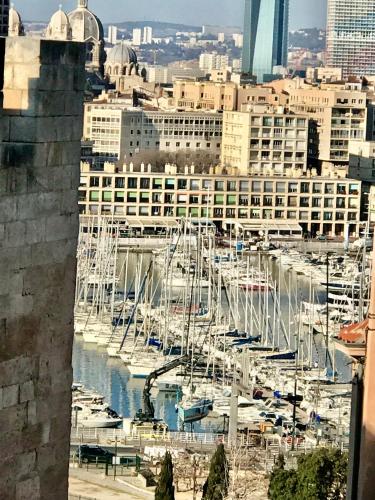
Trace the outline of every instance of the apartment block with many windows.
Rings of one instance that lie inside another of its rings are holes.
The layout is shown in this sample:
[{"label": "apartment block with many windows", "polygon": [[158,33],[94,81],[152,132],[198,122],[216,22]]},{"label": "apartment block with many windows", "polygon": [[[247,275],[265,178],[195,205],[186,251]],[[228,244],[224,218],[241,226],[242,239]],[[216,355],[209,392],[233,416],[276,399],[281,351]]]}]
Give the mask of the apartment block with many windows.
[{"label": "apartment block with many windows", "polygon": [[251,105],[246,112],[224,112],[222,151],[221,159],[224,166],[237,167],[242,175],[251,175],[263,173],[270,169],[279,175],[283,175],[284,171],[291,168],[306,169],[308,148],[309,118],[305,115],[297,115],[289,112],[286,108],[263,105]]},{"label": "apartment block with many windows", "polygon": [[93,152],[113,160],[132,161],[138,154],[155,151],[174,152],[184,151],[189,158],[189,153],[210,153],[213,162],[218,162],[220,158],[223,114],[209,111],[198,111],[182,112],[155,110],[148,110],[144,108],[137,108],[112,105],[94,102],[85,105],[85,139],[93,141]]},{"label": "apartment block with many windows", "polygon": [[291,110],[297,113],[305,114],[317,123],[318,141],[318,153],[317,158],[322,162],[330,162],[339,166],[349,163],[349,144],[353,141],[363,141],[366,137],[367,110],[366,105],[366,92],[362,92],[360,84],[335,85],[330,84],[319,88],[295,88],[289,90],[289,105]]},{"label": "apartment block with many windows", "polygon": [[184,172],[178,172],[177,166],[167,165],[164,173],[156,172],[144,165],[137,173],[130,165],[123,167],[123,171],[117,172],[114,164],[106,163],[104,172],[92,172],[88,164],[82,164],[81,184],[79,192],[80,215],[105,215],[112,216],[121,221],[125,221],[129,218],[168,220],[190,217],[195,218],[208,218],[221,228],[230,220],[248,221],[259,230],[268,222],[299,225],[304,232],[313,235],[320,233],[340,237],[344,235],[345,225],[349,224],[349,233],[353,237],[358,235],[360,219],[361,181],[345,178],[338,178],[337,173],[327,171],[323,177],[317,176],[315,171],[304,172],[300,169],[291,169],[282,176],[272,173],[250,177],[239,173],[237,169],[232,169],[226,174],[223,168],[213,169],[209,175],[196,172],[194,167],[186,167]]}]

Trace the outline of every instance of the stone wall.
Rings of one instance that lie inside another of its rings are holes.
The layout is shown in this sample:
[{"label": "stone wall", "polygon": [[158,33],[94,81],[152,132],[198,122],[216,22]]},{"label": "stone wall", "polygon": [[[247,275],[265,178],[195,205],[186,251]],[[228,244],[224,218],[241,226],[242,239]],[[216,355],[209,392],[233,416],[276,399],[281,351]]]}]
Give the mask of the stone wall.
[{"label": "stone wall", "polygon": [[1,40],[5,45],[3,109],[0,121],[0,498],[4,500],[39,499],[58,500],[67,498],[72,369],[71,358],[73,331],[73,314],[78,226],[77,191],[79,182],[80,141],[82,133],[82,124],[85,52],[82,44],[49,41],[24,37]]}]

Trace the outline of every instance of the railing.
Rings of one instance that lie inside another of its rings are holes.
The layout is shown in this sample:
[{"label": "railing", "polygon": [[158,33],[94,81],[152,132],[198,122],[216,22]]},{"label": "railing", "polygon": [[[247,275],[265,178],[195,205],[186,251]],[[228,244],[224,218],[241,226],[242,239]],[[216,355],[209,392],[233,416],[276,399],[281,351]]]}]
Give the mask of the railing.
[{"label": "railing", "polygon": [[137,444],[141,445],[147,442],[162,442],[171,444],[176,443],[207,445],[213,445],[221,443],[226,443],[227,438],[224,434],[202,433],[174,432],[157,432],[149,431],[139,432],[132,434],[127,434],[121,429],[101,429],[79,428],[72,428],[71,433],[71,441],[74,443],[115,443],[117,441],[122,444]]}]

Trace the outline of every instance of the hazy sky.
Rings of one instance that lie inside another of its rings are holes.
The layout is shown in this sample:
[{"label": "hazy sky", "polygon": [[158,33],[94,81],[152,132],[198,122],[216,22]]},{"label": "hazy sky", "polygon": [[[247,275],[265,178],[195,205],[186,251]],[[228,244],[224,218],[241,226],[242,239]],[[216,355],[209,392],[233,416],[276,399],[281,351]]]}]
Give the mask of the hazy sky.
[{"label": "hazy sky", "polygon": [[[242,25],[243,7],[244,0],[89,0],[89,7],[103,22],[147,20],[178,22],[197,25],[206,24],[235,25]],[[290,0],[290,29],[302,27],[321,27],[325,26],[326,0]],[[62,4],[64,10],[70,10],[76,6],[78,0],[14,0],[15,6],[25,20],[48,20],[52,13],[58,9],[58,4]]]}]

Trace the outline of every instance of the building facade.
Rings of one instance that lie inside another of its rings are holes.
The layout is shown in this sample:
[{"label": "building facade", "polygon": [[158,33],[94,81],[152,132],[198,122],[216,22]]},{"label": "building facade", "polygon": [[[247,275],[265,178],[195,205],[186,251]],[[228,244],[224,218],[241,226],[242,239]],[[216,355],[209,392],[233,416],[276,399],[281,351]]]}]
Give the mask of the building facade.
[{"label": "building facade", "polygon": [[242,175],[252,175],[273,170],[277,175],[283,175],[286,170],[295,168],[306,171],[307,162],[309,121],[307,115],[295,115],[283,107],[277,108],[265,105],[253,105],[243,112],[224,112],[221,164],[228,167],[236,167]]},{"label": "building facade", "polygon": [[330,85],[306,88],[293,88],[289,90],[289,103],[290,109],[297,113],[305,114],[317,123],[317,145],[318,149],[317,157],[320,162],[330,162],[338,166],[347,165],[349,161],[349,143],[355,141],[363,141],[366,137],[367,115],[366,101],[367,97],[360,84]]},{"label": "building facade", "polygon": [[242,63],[242,70],[243,74],[254,76],[257,78],[258,83],[266,82],[274,79],[274,67],[287,67],[288,37],[289,15],[289,0],[245,0],[244,33]]},{"label": "building facade", "polygon": [[152,27],[146,26],[143,30],[143,44],[148,45],[152,44],[153,36],[153,31]]},{"label": "building facade", "polygon": [[1,437],[0,498],[4,500],[45,499],[66,500],[68,496],[68,481],[71,417],[72,349],[74,330],[74,305],[77,243],[79,226],[77,200],[79,177],[80,142],[82,133],[83,90],[85,83],[85,50],[82,44],[15,36],[0,40],[5,46],[3,101],[1,117],[0,200],[0,284],[0,419]]},{"label": "building facade", "polygon": [[232,82],[221,83],[217,82],[207,81],[202,82],[182,81],[177,80],[174,84],[173,92],[174,100],[174,104],[176,108],[188,110],[224,110],[231,111],[236,109],[237,101],[237,85]]},{"label": "building facade", "polygon": [[200,55],[199,64],[199,68],[205,72],[209,73],[213,70],[226,70],[229,66],[229,55],[223,55],[216,53],[204,53]]},{"label": "building facade", "polygon": [[138,46],[140,46],[142,43],[142,30],[138,28],[134,28],[136,29],[133,29],[133,45]]},{"label": "building facade", "polygon": [[327,39],[327,65],[333,67],[342,68],[344,78],[353,75],[360,77],[366,75],[375,75],[375,0],[328,0]]},{"label": "building facade", "polygon": [[299,169],[291,169],[282,176],[275,172],[250,177],[246,175],[240,175],[236,168],[226,174],[222,168],[213,169],[211,174],[196,173],[194,167],[186,167],[183,173],[178,173],[175,166],[166,166],[164,173],[152,171],[150,167],[144,166],[136,173],[130,165],[124,167],[122,172],[117,172],[114,164],[106,164],[103,172],[91,172],[88,164],[82,164],[81,183],[79,195],[80,215],[113,215],[117,220],[125,221],[129,218],[167,220],[186,218],[208,218],[216,224],[218,228],[224,228],[229,221],[237,220],[251,224],[259,231],[269,222],[301,226],[303,232],[313,235],[321,233],[331,236],[344,237],[345,225],[349,225],[350,237],[359,235],[361,182],[353,179],[339,178],[333,172],[321,177],[312,172],[306,173]]},{"label": "building facade", "polygon": [[140,154],[154,151],[196,153],[210,153],[213,161],[219,162],[221,148],[223,115],[215,112],[183,112],[147,110],[143,108],[127,108],[119,105],[93,102],[85,104],[84,133],[86,139],[94,142],[93,152],[109,159],[125,161],[132,161]]},{"label": "building facade", "polygon": [[9,0],[0,0],[0,36],[7,36],[8,34],[8,26],[9,6]]}]

